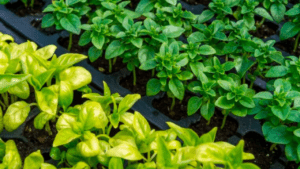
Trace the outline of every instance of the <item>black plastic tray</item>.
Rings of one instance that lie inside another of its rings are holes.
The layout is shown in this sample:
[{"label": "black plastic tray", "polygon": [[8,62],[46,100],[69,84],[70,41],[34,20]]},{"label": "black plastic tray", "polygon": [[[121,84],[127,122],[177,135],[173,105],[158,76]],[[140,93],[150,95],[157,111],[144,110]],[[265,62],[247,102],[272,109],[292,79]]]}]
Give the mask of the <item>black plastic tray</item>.
[{"label": "black plastic tray", "polygon": [[[56,55],[60,55],[68,52],[65,48],[58,44],[58,37],[66,37],[68,34],[64,31],[56,33],[52,35],[47,35],[31,25],[32,21],[41,19],[43,15],[19,17],[2,5],[0,5],[0,31],[4,33],[12,35],[15,39],[16,42],[20,43],[24,42],[28,39],[35,42],[41,47],[51,44],[57,45]],[[195,123],[200,121],[201,116],[197,113],[193,115],[178,121],[174,121],[156,109],[152,105],[152,100],[163,97],[164,93],[159,94],[159,95],[152,97],[145,96],[134,105],[132,109],[139,112],[152,124],[161,129],[167,129],[168,127],[165,122],[170,121],[175,123],[183,127],[188,127]],[[119,84],[121,78],[127,77],[131,74],[126,68],[121,70],[120,71],[110,75],[103,74],[90,65],[86,59],[77,65],[84,67],[90,71],[93,77],[91,86],[95,87],[94,91],[101,93],[103,89],[103,81],[106,81],[112,92],[117,92],[123,96],[132,93],[127,89],[126,89]],[[262,131],[260,122],[252,117],[254,116],[238,117],[232,115],[228,115],[238,122],[237,134],[228,139],[229,142],[235,144],[245,135],[250,132],[255,132],[262,135]],[[284,169],[287,161],[284,154],[284,147],[280,145],[281,152],[283,152],[280,158],[274,162],[274,164],[269,168],[274,169]],[[190,5],[184,2],[180,2],[183,8],[199,15],[203,10],[208,8],[203,5]],[[26,138],[20,136],[20,132],[18,129],[15,133],[8,133],[4,131],[0,136],[1,138],[5,136],[7,138],[17,138],[26,141]],[[261,89],[266,89],[266,82],[258,77],[254,84]],[[280,41],[278,35],[273,35],[263,40],[275,39],[277,43]],[[34,109],[28,118],[33,118],[38,112]],[[277,33],[284,23],[278,24],[274,22],[279,27]],[[284,56],[290,56],[287,52],[282,51]],[[44,6],[45,7],[52,1],[48,0]],[[292,4],[288,3],[288,8],[292,7]],[[24,123],[20,128],[24,127]]]}]

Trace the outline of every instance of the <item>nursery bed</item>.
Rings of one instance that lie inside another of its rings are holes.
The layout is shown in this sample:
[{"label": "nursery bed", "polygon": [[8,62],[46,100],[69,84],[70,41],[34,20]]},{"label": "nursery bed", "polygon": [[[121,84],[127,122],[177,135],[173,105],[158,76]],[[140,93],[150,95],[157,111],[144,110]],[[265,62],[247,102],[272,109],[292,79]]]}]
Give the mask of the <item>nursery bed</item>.
[{"label": "nursery bed", "polygon": [[[206,125],[207,121],[199,116],[199,112],[189,117],[186,114],[187,99],[193,95],[187,93],[182,104],[177,104],[175,116],[168,111],[169,102],[164,93],[161,93],[154,97],[149,97],[145,96],[147,79],[151,78],[151,72],[137,71],[137,87],[132,86],[132,74],[126,69],[126,65],[118,61],[112,74],[107,74],[108,66],[108,62],[103,57],[91,64],[88,60],[83,61],[77,65],[84,67],[91,72],[93,79],[91,84],[94,92],[101,93],[103,88],[103,81],[106,81],[112,92],[118,92],[123,96],[130,93],[141,93],[142,99],[135,104],[132,109],[140,112],[151,123],[159,129],[164,129],[168,128],[165,122],[170,121],[175,123],[183,127],[190,127],[200,135],[208,131],[216,126],[220,128],[223,115],[218,111],[215,115],[211,120],[210,125]],[[263,169],[292,169],[296,168],[296,164],[292,163],[288,163],[284,156],[284,150],[282,146],[277,146],[277,150],[270,151],[270,143],[265,142],[262,135],[261,124],[251,116],[243,117],[238,117],[230,115],[223,130],[218,129],[217,140],[228,141],[235,144],[242,138],[246,140],[245,151],[253,153],[256,158],[254,163],[258,165]],[[13,36],[16,42],[20,43],[24,42],[28,39],[34,41],[41,47],[51,44],[58,46],[56,53],[58,56],[68,52],[66,48],[68,44],[68,33],[63,31],[61,32],[50,28],[46,29],[41,29],[41,19],[43,15],[39,9],[35,11],[26,11],[19,15],[21,9],[19,1],[5,6],[0,5],[0,31]],[[42,141],[43,137],[26,138],[25,134],[30,126],[30,120],[38,113],[38,109],[33,109],[25,123],[17,130],[11,133],[5,131],[0,134],[0,137],[4,139],[14,139],[19,140],[17,144],[22,155],[22,147],[32,144],[32,140]],[[271,22],[266,22],[255,36],[266,40],[275,39],[279,50],[284,50],[283,55],[288,57],[290,50],[289,42],[280,42],[278,35],[277,35],[282,25]],[[200,14],[206,7],[208,1],[199,1],[195,0],[187,1],[181,3],[184,8],[191,11],[196,14]],[[79,46],[73,45],[71,52],[82,53],[87,54],[88,47],[83,48]],[[255,88],[262,89],[266,89],[266,82],[258,78],[255,82]],[[38,8],[42,4],[43,8],[52,1],[47,1],[43,2],[36,2]],[[46,146],[41,150],[44,156],[51,148]],[[77,44],[78,37],[74,36],[74,43]],[[23,152],[24,156],[31,151],[26,149],[27,153]],[[269,30],[273,30],[269,34],[265,35]],[[36,149],[42,147],[35,147]]]}]

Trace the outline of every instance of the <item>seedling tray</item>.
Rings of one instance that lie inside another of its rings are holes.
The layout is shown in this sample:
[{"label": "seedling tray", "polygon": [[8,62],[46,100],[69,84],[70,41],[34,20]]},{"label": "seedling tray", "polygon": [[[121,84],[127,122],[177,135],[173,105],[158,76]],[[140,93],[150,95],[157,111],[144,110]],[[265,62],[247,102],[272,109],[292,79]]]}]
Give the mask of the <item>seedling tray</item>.
[{"label": "seedling tray", "polygon": [[[32,26],[32,21],[40,21],[44,14],[38,14],[34,16],[30,15],[23,17],[19,17],[10,10],[5,7],[7,6],[0,5],[0,31],[6,34],[12,35],[17,43],[25,42],[28,39],[35,42],[39,47],[43,47],[52,44],[57,46],[56,54],[59,55],[69,52],[57,42],[60,37],[65,37],[68,35],[65,31],[58,32],[48,35],[44,32],[40,31],[36,27]],[[183,127],[188,127],[200,121],[201,117],[198,113],[177,121],[171,119],[153,107],[152,102],[156,99],[161,99],[166,93],[160,93],[159,95],[152,97],[143,96],[131,109],[135,111],[138,111],[152,124],[161,129],[167,129],[168,127],[165,122],[170,121],[175,123]],[[123,96],[132,93],[127,89],[120,85],[120,79],[130,76],[131,73],[125,68],[119,71],[109,75],[102,73],[89,64],[87,60],[81,62],[76,65],[85,67],[92,75],[92,84],[89,86],[93,88],[93,92],[101,93],[103,90],[103,80],[107,83],[113,93],[116,92]],[[261,124],[259,121],[254,119],[253,116],[242,117],[238,117],[231,115],[228,116],[235,120],[238,126],[236,134],[227,140],[231,143],[236,144],[240,139],[245,137],[249,133],[255,133],[263,137],[262,133]],[[29,142],[22,134],[24,129],[25,123],[14,132],[10,133],[5,131],[0,134],[0,137],[6,139],[19,139],[25,142]],[[280,154],[272,163],[270,169],[285,169],[287,161],[284,156],[284,147],[280,146],[278,151]],[[195,14],[199,14],[208,7],[200,4],[198,5],[190,5],[185,2],[180,2],[183,8],[192,12]],[[262,40],[268,40],[273,39],[277,42],[280,41],[278,33],[283,24],[283,23],[278,24],[274,22],[270,22],[278,26],[277,34],[272,35]],[[262,90],[266,89],[266,82],[258,77],[254,84],[257,87]],[[26,121],[27,122],[39,113],[38,109],[33,109]],[[43,9],[52,1],[46,0]],[[279,49],[282,52],[284,56],[289,56],[290,54]],[[45,147],[44,152],[49,152],[49,147]],[[292,6],[292,4],[288,4],[288,8]]]}]

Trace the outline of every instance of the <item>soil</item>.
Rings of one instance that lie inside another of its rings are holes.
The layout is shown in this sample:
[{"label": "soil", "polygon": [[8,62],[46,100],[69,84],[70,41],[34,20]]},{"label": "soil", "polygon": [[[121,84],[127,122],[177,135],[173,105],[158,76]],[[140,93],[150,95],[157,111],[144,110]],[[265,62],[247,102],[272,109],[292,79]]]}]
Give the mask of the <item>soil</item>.
[{"label": "soil", "polygon": [[182,0],[185,2],[191,5],[196,5],[201,4],[206,6],[212,1],[210,0]]},{"label": "soil", "polygon": [[50,126],[52,133],[52,135],[49,135],[47,131],[46,133],[45,130],[41,130],[35,129],[34,125],[33,124],[34,119],[32,119],[26,124],[23,135],[28,139],[29,143],[27,144],[21,141],[17,140],[15,140],[16,144],[20,154],[22,160],[24,160],[27,156],[33,152],[39,150],[43,150],[40,152],[44,152],[43,155],[46,155],[44,156],[48,158],[44,159],[49,161],[50,157],[47,157],[47,154],[49,156],[47,151],[45,151],[48,147],[49,149],[51,148],[55,137],[57,133],[55,125],[55,123],[51,122],[50,121]]},{"label": "soil", "polygon": [[176,121],[186,118],[188,116],[187,113],[187,108],[188,100],[195,95],[186,92],[183,100],[180,103],[180,100],[176,99],[175,105],[172,112],[170,112],[170,108],[172,103],[172,98],[168,97],[166,93],[161,99],[154,99],[152,103],[153,107],[155,108],[173,120],[177,120]]},{"label": "soil", "polygon": [[5,5],[7,9],[11,10],[13,12],[17,15],[21,17],[23,17],[29,15],[42,15],[42,9],[45,3],[44,1],[40,0],[35,0],[33,8],[31,8],[29,4],[32,2],[29,0],[28,4],[28,8],[27,6],[26,8],[21,0],[16,1],[18,2],[13,3],[9,3]]},{"label": "soil", "polygon": [[199,136],[208,132],[214,128],[214,127],[218,127],[218,129],[215,141],[225,141],[227,142],[229,138],[233,136],[236,132],[238,127],[238,122],[232,118],[228,116],[226,120],[226,121],[225,125],[223,129],[220,129],[221,125],[222,125],[223,117],[224,117],[220,111],[216,109],[216,111],[214,115],[211,119],[210,123],[208,126],[207,123],[208,121],[203,118],[198,122],[194,124],[193,124],[189,127],[194,130]]},{"label": "soil", "polygon": [[[83,53],[88,51],[88,49],[93,45],[90,43],[87,45],[83,46],[79,46],[78,44],[80,37],[80,35],[74,35],[73,33],[72,38],[72,46],[70,52],[77,53]],[[62,46],[66,49],[68,49],[69,41],[69,36],[67,37],[60,37],[58,40],[58,44]]]},{"label": "soil", "polygon": [[299,0],[290,0],[289,2],[293,4],[295,4],[299,3]]},{"label": "soil", "polygon": [[133,93],[138,93],[142,96],[145,96],[146,94],[146,85],[148,81],[152,78],[152,72],[150,71],[145,71],[138,69],[136,69],[136,84],[134,87],[133,82],[133,73],[131,73],[131,75],[125,78],[121,79],[120,84],[120,85],[129,90]]},{"label": "soil", "polygon": [[[251,34],[256,37],[258,37],[264,39],[276,34],[276,32],[278,28],[278,26],[277,25],[270,22],[264,22],[264,24],[256,30],[254,31],[250,31],[250,35]],[[260,19],[258,19],[257,22],[260,22]]]},{"label": "soil", "polygon": [[297,169],[300,165],[300,164],[296,164],[295,162],[288,162],[285,168],[286,169]]},{"label": "soil", "polygon": [[61,32],[57,30],[55,28],[55,26],[54,26],[47,28],[43,28],[41,27],[42,19],[34,19],[31,23],[31,25],[37,29],[38,30],[47,35],[51,35]]},{"label": "soil", "polygon": [[110,73],[109,70],[109,61],[105,59],[104,55],[104,53],[102,57],[97,59],[95,62],[90,62],[89,60],[89,64],[90,64],[96,69],[105,74],[110,74],[120,71],[122,69],[126,67],[126,63],[125,65],[122,61],[122,60],[123,59],[118,57],[115,64],[112,67],[112,72]]},{"label": "soil", "polygon": [[275,43],[275,45],[274,46],[279,48],[280,49],[285,51],[289,53],[290,54],[297,56],[299,56],[300,54],[300,47],[298,43],[298,46],[295,52],[293,50],[295,41],[295,37],[285,40]]},{"label": "soil", "polygon": [[261,168],[264,169],[268,169],[273,162],[280,157],[281,153],[282,153],[279,147],[277,145],[277,150],[275,149],[271,151],[270,152],[271,143],[265,141],[264,137],[254,132],[248,132],[243,138],[245,142],[244,152],[252,153],[255,157],[255,160],[251,160],[250,162],[252,162],[257,165]]}]

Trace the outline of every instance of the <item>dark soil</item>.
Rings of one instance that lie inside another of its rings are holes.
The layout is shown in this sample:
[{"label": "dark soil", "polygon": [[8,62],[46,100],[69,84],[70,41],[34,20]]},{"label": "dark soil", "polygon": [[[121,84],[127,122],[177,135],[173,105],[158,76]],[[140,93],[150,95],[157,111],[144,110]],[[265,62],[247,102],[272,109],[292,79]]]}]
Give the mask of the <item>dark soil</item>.
[{"label": "dark soil", "polygon": [[194,95],[189,93],[185,93],[185,96],[181,103],[180,100],[176,99],[176,102],[172,112],[170,112],[170,108],[172,103],[172,98],[169,98],[166,93],[163,98],[159,99],[154,99],[152,103],[153,107],[160,111],[160,112],[164,114],[172,119],[177,121],[185,118],[188,116],[187,113],[187,108],[188,100]]},{"label": "dark soil", "polygon": [[290,0],[289,2],[295,5],[296,4],[300,2],[299,0]]},{"label": "dark soil", "polygon": [[136,69],[136,84],[134,87],[133,82],[133,73],[131,73],[131,75],[125,78],[121,79],[120,84],[120,85],[129,90],[133,93],[138,93],[142,95],[140,96],[145,96],[146,94],[146,85],[148,81],[152,78],[152,72],[150,71],[145,71],[138,69]]},{"label": "dark soil", "polygon": [[210,0],[182,0],[185,2],[191,5],[196,5],[201,4],[206,6],[212,1]]},{"label": "dark soil", "polygon": [[[32,119],[26,124],[23,135],[28,139],[29,143],[27,144],[21,141],[15,140],[21,157],[23,161],[29,154],[38,150],[41,150],[42,154],[44,151],[47,155],[48,154],[48,150],[51,148],[55,137],[57,133],[55,125],[55,123],[50,122],[50,126],[52,133],[52,135],[49,135],[45,130],[41,130],[35,129],[34,125],[33,124],[34,119]],[[46,159],[44,160],[48,160],[50,159]]]},{"label": "dark soil", "polygon": [[21,17],[23,17],[27,15],[41,15],[42,13],[42,9],[45,3],[44,1],[40,0],[35,0],[33,8],[31,8],[29,4],[32,2],[30,0],[28,3],[28,7],[25,7],[22,1],[20,0],[14,3],[9,3],[5,5],[7,9],[11,10],[13,12],[17,15]]},{"label": "dark soil", "polygon": [[295,37],[282,41],[275,43],[275,45],[273,46],[277,47],[282,50],[288,53],[293,55],[298,56],[300,55],[300,47],[298,43],[298,46],[295,52],[293,50],[295,41]]},{"label": "dark soil", "polygon": [[249,132],[242,138],[245,140],[245,144],[244,151],[250,153],[251,153],[255,156],[255,160],[251,160],[251,162],[255,163],[257,165],[261,168],[263,169],[267,169],[271,167],[269,166],[277,159],[278,159],[281,153],[281,151],[279,147],[277,145],[277,150],[273,149],[275,150],[270,151],[271,143],[265,141],[264,137],[254,132]]},{"label": "dark soil", "polygon": [[207,125],[207,121],[203,118],[197,123],[190,126],[190,128],[194,130],[199,136],[208,132],[214,128],[214,127],[218,127],[218,129],[215,142],[216,141],[225,141],[227,142],[229,138],[233,136],[236,132],[238,127],[238,122],[232,118],[228,116],[226,120],[226,121],[225,125],[223,129],[220,129],[223,119],[224,115],[223,117],[222,113],[218,110],[217,109],[211,120],[209,125]]},{"label": "dark soil", "polygon": [[288,162],[286,167],[284,168],[287,169],[297,169],[300,165],[300,164],[296,164],[295,162]]},{"label": "dark soil", "polygon": [[[256,37],[258,37],[264,39],[276,34],[276,32],[278,28],[278,26],[277,25],[270,22],[264,22],[264,24],[256,30],[254,31],[250,31],[250,35],[251,34]],[[260,22],[260,18],[259,20],[256,21],[259,22]]]},{"label": "dark soil", "polygon": [[47,35],[52,35],[56,33],[57,33],[61,32],[57,30],[55,28],[55,26],[54,26],[47,28],[43,28],[41,27],[42,19],[34,19],[31,23],[31,25],[37,29],[38,30]]},{"label": "dark soil", "polygon": [[[88,49],[93,45],[90,43],[87,45],[83,46],[79,46],[78,44],[80,37],[80,35],[74,35],[73,33],[72,38],[72,46],[70,52],[77,53],[83,53],[88,51]],[[60,37],[58,40],[58,44],[62,46],[67,49],[68,49],[69,41],[69,37]]]},{"label": "dark soil", "polygon": [[90,64],[96,69],[105,74],[109,74],[114,73],[117,72],[126,67],[126,63],[125,65],[122,61],[122,60],[123,59],[118,57],[116,62],[112,67],[112,72],[110,73],[109,70],[109,61],[105,59],[104,55],[104,53],[102,57],[97,59],[95,62],[90,62],[89,60],[89,64]]}]

